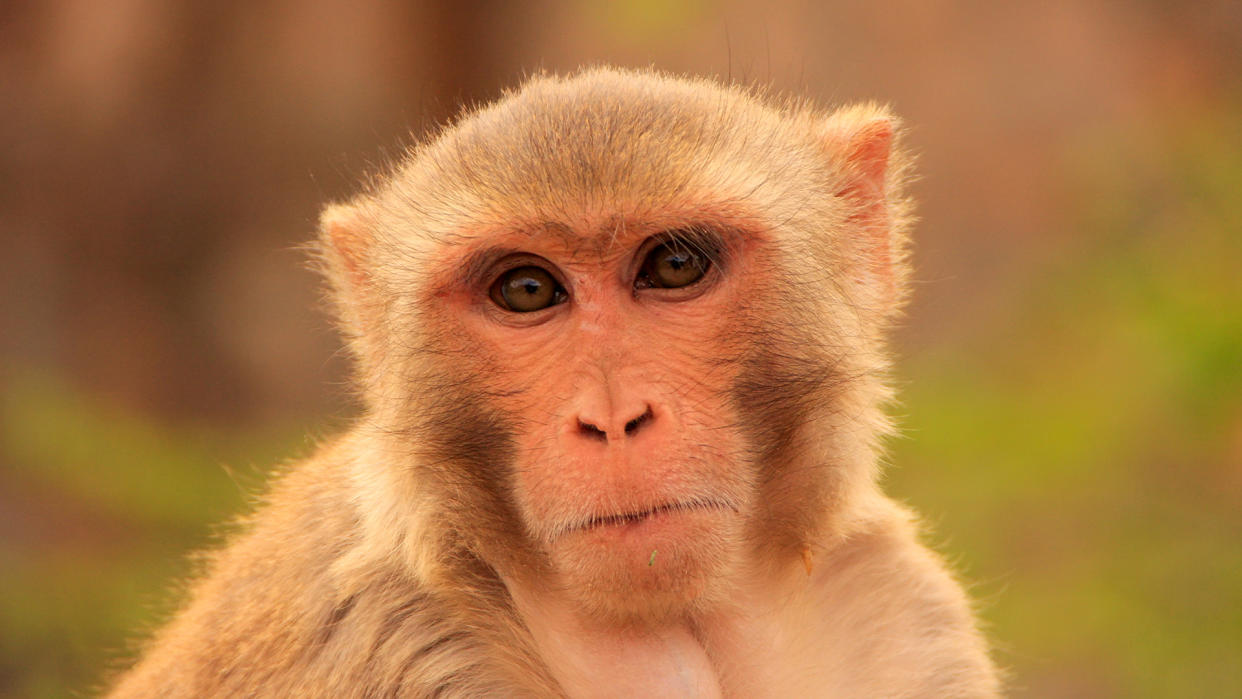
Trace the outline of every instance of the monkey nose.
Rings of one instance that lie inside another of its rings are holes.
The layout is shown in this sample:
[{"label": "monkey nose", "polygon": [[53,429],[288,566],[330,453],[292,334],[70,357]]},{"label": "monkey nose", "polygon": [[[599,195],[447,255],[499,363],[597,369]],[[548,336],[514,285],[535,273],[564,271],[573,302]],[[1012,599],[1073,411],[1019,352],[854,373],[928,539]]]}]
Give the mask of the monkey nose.
[{"label": "monkey nose", "polygon": [[654,420],[654,414],[650,405],[644,403],[639,411],[631,411],[629,415],[622,415],[604,419],[593,418],[580,415],[577,420],[578,433],[586,438],[601,441],[615,440],[633,437],[641,430]]}]

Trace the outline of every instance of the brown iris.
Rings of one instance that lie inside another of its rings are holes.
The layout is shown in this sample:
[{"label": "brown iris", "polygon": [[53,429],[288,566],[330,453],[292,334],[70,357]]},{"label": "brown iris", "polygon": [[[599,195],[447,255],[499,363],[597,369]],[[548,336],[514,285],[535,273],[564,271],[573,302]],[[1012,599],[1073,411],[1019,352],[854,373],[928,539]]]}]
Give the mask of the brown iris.
[{"label": "brown iris", "polygon": [[489,291],[490,298],[503,309],[520,313],[538,311],[564,301],[566,294],[554,277],[545,269],[535,266],[523,266],[505,272],[498,278]]},{"label": "brown iris", "polygon": [[677,240],[669,240],[656,246],[649,252],[642,265],[636,284],[638,288],[678,288],[690,285],[698,281],[705,275],[711,264],[710,259],[698,249],[684,242]]}]

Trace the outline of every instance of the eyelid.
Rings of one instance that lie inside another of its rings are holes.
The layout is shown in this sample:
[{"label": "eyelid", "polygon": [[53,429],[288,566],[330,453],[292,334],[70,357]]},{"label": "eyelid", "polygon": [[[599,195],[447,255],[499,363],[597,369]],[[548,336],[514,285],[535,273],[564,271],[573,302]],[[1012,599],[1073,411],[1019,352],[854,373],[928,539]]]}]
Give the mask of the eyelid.
[{"label": "eyelid", "polygon": [[559,268],[548,259],[537,254],[516,250],[504,250],[487,256],[486,260],[479,267],[478,273],[469,276],[474,284],[480,284],[486,289],[490,289],[493,284],[499,280],[501,276],[513,270],[525,267],[536,267],[544,270],[551,276],[561,288],[567,290],[568,286],[566,278]]},{"label": "eyelid", "polygon": [[631,283],[638,289],[637,285],[644,268],[653,251],[659,247],[670,243],[682,245],[705,257],[708,263],[703,277],[683,287],[667,289],[653,286],[642,290],[657,290],[669,292],[678,292],[708,283],[719,273],[726,262],[727,245],[722,234],[712,227],[697,225],[669,229],[648,238],[640,245],[634,258],[630,275]]},{"label": "eyelid", "polygon": [[652,251],[660,245],[673,243],[682,245],[706,257],[709,263],[713,266],[720,264],[726,250],[726,246],[722,235],[714,229],[706,226],[691,225],[667,230],[650,237],[639,248],[639,261],[645,261]]}]

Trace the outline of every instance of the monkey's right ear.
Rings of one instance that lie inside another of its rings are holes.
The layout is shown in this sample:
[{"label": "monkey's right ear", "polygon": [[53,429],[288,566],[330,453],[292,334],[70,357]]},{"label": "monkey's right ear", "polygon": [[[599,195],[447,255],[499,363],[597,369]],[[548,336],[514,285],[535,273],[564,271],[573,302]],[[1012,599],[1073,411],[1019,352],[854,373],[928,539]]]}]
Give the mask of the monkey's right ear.
[{"label": "monkey's right ear", "polygon": [[374,238],[363,222],[356,206],[345,204],[333,204],[326,207],[320,217],[320,248],[329,268],[326,272],[338,286],[348,286],[337,292],[358,292],[370,282],[365,263]]}]

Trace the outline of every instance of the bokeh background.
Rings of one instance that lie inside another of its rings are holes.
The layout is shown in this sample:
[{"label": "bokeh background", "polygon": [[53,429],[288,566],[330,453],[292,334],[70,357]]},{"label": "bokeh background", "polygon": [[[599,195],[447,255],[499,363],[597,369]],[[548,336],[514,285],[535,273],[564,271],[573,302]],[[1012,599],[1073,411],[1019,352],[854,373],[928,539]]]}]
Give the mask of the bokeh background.
[{"label": "bokeh background", "polygon": [[815,2],[715,3],[702,0],[369,3],[352,0],[261,0],[203,3],[156,0],[9,0],[0,5],[0,697],[91,694],[133,636],[170,608],[169,582],[191,569],[187,552],[211,544],[222,521],[243,510],[271,465],[306,454],[353,415],[343,358],[298,245],[310,238],[320,203],[349,195],[360,175],[465,104],[488,99],[535,70],[567,71],[594,62],[647,66],[767,85],[829,104],[869,98],[889,102],[906,118],[922,175],[916,299],[898,336],[904,436],[893,442],[886,487],[926,515],[930,540],[970,580],[1015,697],[1242,697],[1242,3],[1216,2]]}]

